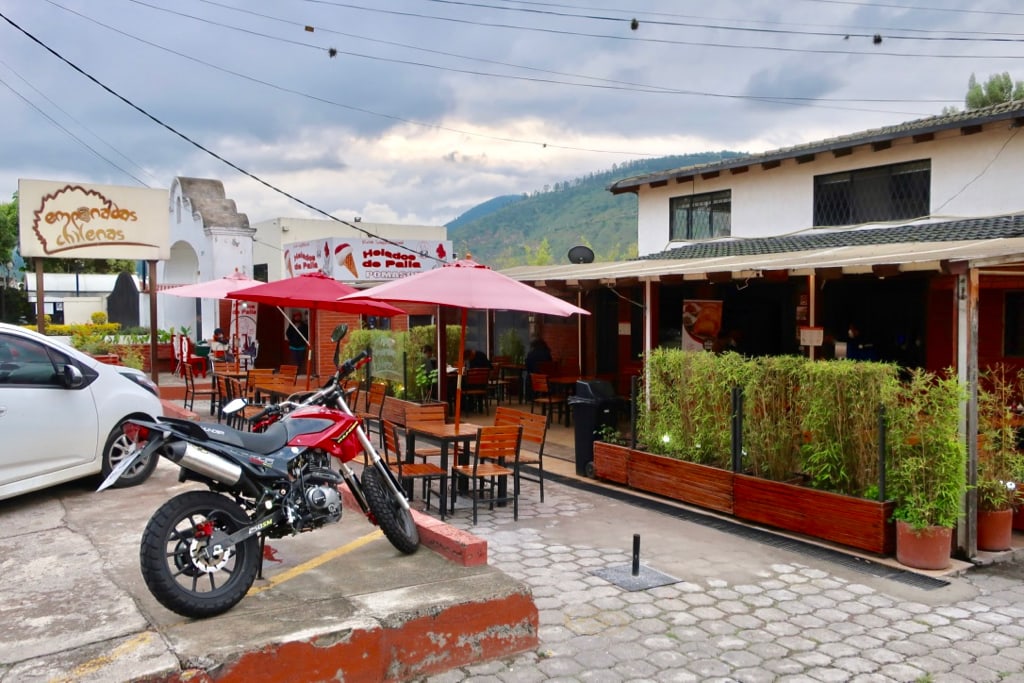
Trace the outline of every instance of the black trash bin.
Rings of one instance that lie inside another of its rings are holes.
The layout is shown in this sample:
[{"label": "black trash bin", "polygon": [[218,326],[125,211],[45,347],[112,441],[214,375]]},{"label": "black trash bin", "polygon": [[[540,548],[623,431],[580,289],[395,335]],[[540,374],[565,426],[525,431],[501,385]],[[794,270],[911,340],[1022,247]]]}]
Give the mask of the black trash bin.
[{"label": "black trash bin", "polygon": [[577,475],[586,476],[593,476],[593,445],[599,431],[606,426],[614,428],[617,423],[617,414],[618,398],[611,383],[601,380],[578,380],[576,384],[575,395],[569,397],[568,402],[571,409],[575,430],[575,458]]}]

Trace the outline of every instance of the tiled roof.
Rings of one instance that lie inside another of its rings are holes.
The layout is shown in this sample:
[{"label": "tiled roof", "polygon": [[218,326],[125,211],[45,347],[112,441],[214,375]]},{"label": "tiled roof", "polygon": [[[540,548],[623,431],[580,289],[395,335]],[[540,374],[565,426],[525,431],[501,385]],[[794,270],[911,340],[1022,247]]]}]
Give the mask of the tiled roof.
[{"label": "tiled roof", "polygon": [[811,142],[752,155],[732,158],[721,161],[689,166],[622,179],[610,185],[608,189],[614,193],[630,192],[647,183],[664,181],[682,176],[688,176],[792,158],[856,146],[893,140],[913,135],[922,135],[955,128],[978,126],[997,121],[1024,117],[1024,99],[983,108],[939,115],[841,136],[820,141]]},{"label": "tiled roof", "polygon": [[661,252],[644,256],[640,260],[664,259],[675,260],[775,254],[841,247],[920,242],[949,242],[1017,237],[1024,237],[1024,214],[1017,214],[982,218],[960,219],[950,221],[877,228],[827,229],[810,230],[801,234],[755,238],[731,238],[691,243]]}]

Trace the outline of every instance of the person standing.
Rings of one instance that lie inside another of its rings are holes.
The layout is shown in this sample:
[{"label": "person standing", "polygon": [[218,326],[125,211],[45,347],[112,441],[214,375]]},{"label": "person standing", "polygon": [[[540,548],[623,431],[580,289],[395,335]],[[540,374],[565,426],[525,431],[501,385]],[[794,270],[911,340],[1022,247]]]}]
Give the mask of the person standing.
[{"label": "person standing", "polygon": [[295,311],[292,315],[292,319],[286,330],[286,338],[294,363],[299,369],[299,374],[305,374],[305,363],[307,354],[309,333],[307,324],[301,311]]}]

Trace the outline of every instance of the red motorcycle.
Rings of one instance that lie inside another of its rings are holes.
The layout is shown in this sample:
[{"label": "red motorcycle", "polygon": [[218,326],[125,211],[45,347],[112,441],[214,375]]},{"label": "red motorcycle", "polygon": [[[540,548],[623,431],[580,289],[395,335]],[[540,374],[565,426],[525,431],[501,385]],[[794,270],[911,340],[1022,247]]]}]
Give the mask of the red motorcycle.
[{"label": "red motorcycle", "polygon": [[[201,423],[171,418],[128,421],[123,427],[133,449],[100,485],[99,491],[111,486],[131,464],[148,457],[166,457],[180,466],[179,480],[200,482],[209,489],[188,491],[168,500],[151,517],[143,534],[140,553],[142,575],[151,593],[163,606],[186,617],[203,618],[227,612],[243,598],[262,568],[264,540],[313,531],[342,519],[342,502],[338,487],[345,482],[369,521],[379,525],[390,542],[403,553],[413,554],[419,546],[418,533],[405,495],[345,401],[342,380],[370,360],[366,352],[340,364],[340,345],[348,326],[342,325],[334,331],[336,372],[322,389],[305,398],[301,405],[291,402],[266,411],[263,433],[239,431],[218,423]],[[348,463],[365,452],[369,463],[358,478]],[[226,413],[239,408],[242,402],[226,406]]]}]

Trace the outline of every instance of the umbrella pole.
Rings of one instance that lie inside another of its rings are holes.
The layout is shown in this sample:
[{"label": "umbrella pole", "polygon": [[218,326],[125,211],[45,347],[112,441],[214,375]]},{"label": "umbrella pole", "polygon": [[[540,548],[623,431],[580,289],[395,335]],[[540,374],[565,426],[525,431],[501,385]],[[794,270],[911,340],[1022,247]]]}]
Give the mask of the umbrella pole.
[{"label": "umbrella pole", "polygon": [[309,335],[310,339],[307,339],[306,383],[306,391],[310,390],[312,373],[313,348],[311,340],[317,338],[316,325],[316,310],[311,308],[310,311],[310,331]]},{"label": "umbrella pole", "polygon": [[461,308],[461,330],[457,363],[457,380],[456,391],[455,414],[455,433],[459,434],[459,429],[461,412],[462,382],[464,370],[464,359],[465,341],[467,322],[467,308]]}]

